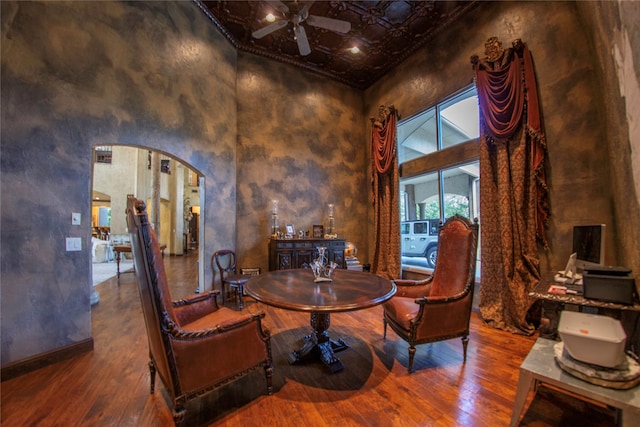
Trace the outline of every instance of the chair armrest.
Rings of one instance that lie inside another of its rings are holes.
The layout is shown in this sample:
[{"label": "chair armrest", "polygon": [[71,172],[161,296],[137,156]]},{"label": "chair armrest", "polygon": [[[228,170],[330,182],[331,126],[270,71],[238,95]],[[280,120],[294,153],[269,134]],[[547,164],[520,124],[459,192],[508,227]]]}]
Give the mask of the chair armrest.
[{"label": "chair armrest", "polygon": [[467,285],[464,290],[455,295],[449,296],[427,296],[415,299],[416,303],[421,305],[430,304],[437,304],[448,303],[456,301],[465,298],[469,294],[472,287]]},{"label": "chair armrest", "polygon": [[[164,313],[165,324],[167,332],[175,338],[190,340],[196,338],[200,339],[216,335],[225,333],[244,326],[255,321],[260,323],[261,319],[265,317],[265,313],[262,310],[254,313],[240,314],[231,318],[227,318],[218,323],[216,322],[215,313],[211,313],[202,317],[195,319],[193,323],[185,324],[184,328],[176,324],[170,320],[168,314]],[[264,335],[269,335],[268,331],[264,330]],[[205,325],[212,325],[209,327],[201,327]]]},{"label": "chair armrest", "polygon": [[421,281],[399,279],[394,281],[396,284],[397,288],[395,296],[401,297],[412,298],[417,298],[424,297],[429,295],[431,291],[431,283],[432,279],[430,278]]},{"label": "chair armrest", "polygon": [[215,297],[221,292],[218,290],[214,290],[206,292],[192,295],[180,300],[175,301],[172,303],[175,315],[180,325],[184,325],[189,323],[214,311],[218,310],[217,298]]},{"label": "chair armrest", "polygon": [[179,307],[185,305],[196,303],[206,300],[220,294],[220,290],[213,290],[202,293],[194,294],[187,297],[183,299],[174,301],[172,303],[174,308]]},{"label": "chair armrest", "polygon": [[394,283],[398,286],[420,286],[428,284],[433,280],[433,275],[431,275],[426,278],[421,280],[403,279],[394,279]]},{"label": "chair armrest", "polygon": [[259,321],[265,317],[264,311],[260,310],[255,312],[250,312],[233,319],[223,322],[218,325],[220,331],[223,332],[238,328],[254,321]]}]

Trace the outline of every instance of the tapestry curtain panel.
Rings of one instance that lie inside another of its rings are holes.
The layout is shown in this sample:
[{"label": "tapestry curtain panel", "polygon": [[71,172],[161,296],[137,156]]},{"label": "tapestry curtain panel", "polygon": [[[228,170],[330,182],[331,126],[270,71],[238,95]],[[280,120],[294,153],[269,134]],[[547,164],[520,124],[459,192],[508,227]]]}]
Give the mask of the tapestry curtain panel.
[{"label": "tapestry curtain panel", "polygon": [[485,58],[471,57],[479,100],[481,136],[480,147],[480,184],[481,252],[482,265],[480,295],[480,311],[484,320],[493,327],[527,335],[534,333],[534,328],[526,319],[527,312],[533,302],[527,294],[540,280],[538,249],[537,244],[547,247],[546,228],[549,213],[547,189],[544,166],[546,143],[542,127],[533,62],[527,46],[519,40],[514,41],[511,48],[503,49],[497,38],[490,38],[485,45]]},{"label": "tapestry curtain panel", "polygon": [[393,106],[380,106],[377,120],[372,118],[371,158],[372,190],[372,201],[374,209],[374,241],[371,268],[372,273],[388,279],[400,278],[401,263],[400,258],[399,184],[398,162],[396,152],[396,140],[397,112]]}]

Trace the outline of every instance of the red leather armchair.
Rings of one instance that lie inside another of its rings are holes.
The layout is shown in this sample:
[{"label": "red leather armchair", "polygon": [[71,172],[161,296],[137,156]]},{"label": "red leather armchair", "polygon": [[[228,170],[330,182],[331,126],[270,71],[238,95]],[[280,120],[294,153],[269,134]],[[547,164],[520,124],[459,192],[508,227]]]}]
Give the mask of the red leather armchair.
[{"label": "red leather armchair", "polygon": [[462,337],[464,362],[466,358],[475,277],[478,231],[477,218],[473,224],[463,216],[455,215],[447,220],[445,224],[440,226],[439,234],[437,262],[432,276],[422,281],[395,280],[397,291],[393,298],[383,305],[384,311],[384,335],[386,339],[387,325],[391,327],[397,335],[409,343],[409,359],[408,370],[410,374],[413,370],[413,363],[417,345],[458,337]]},{"label": "red leather armchair", "polygon": [[129,195],[126,213],[144,318],[148,335],[151,394],[154,392],[156,370],[173,400],[173,419],[178,424],[184,420],[187,401],[204,394],[261,366],[265,371],[268,395],[273,393],[272,380],[273,367],[269,332],[263,329],[261,323],[264,313],[242,313],[217,305],[218,290],[199,294],[175,302],[171,300],[161,252],[155,233],[149,223],[144,203]]}]

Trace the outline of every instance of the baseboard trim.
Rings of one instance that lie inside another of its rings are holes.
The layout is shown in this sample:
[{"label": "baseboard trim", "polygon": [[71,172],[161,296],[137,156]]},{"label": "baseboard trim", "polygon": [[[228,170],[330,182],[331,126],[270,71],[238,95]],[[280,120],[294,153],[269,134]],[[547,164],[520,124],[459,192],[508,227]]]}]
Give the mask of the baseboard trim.
[{"label": "baseboard trim", "polygon": [[4,381],[61,361],[68,359],[93,350],[94,346],[94,341],[92,337],[84,340],[47,352],[8,364],[0,368],[0,381]]}]

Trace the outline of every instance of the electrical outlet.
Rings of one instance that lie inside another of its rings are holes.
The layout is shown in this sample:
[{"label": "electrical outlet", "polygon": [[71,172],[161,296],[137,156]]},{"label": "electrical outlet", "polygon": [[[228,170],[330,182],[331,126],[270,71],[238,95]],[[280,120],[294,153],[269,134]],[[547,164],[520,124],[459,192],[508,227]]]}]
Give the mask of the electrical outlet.
[{"label": "electrical outlet", "polygon": [[67,237],[66,240],[66,251],[81,251],[81,238],[75,237],[77,238]]},{"label": "electrical outlet", "polygon": [[81,225],[81,213],[72,213],[72,225]]}]

